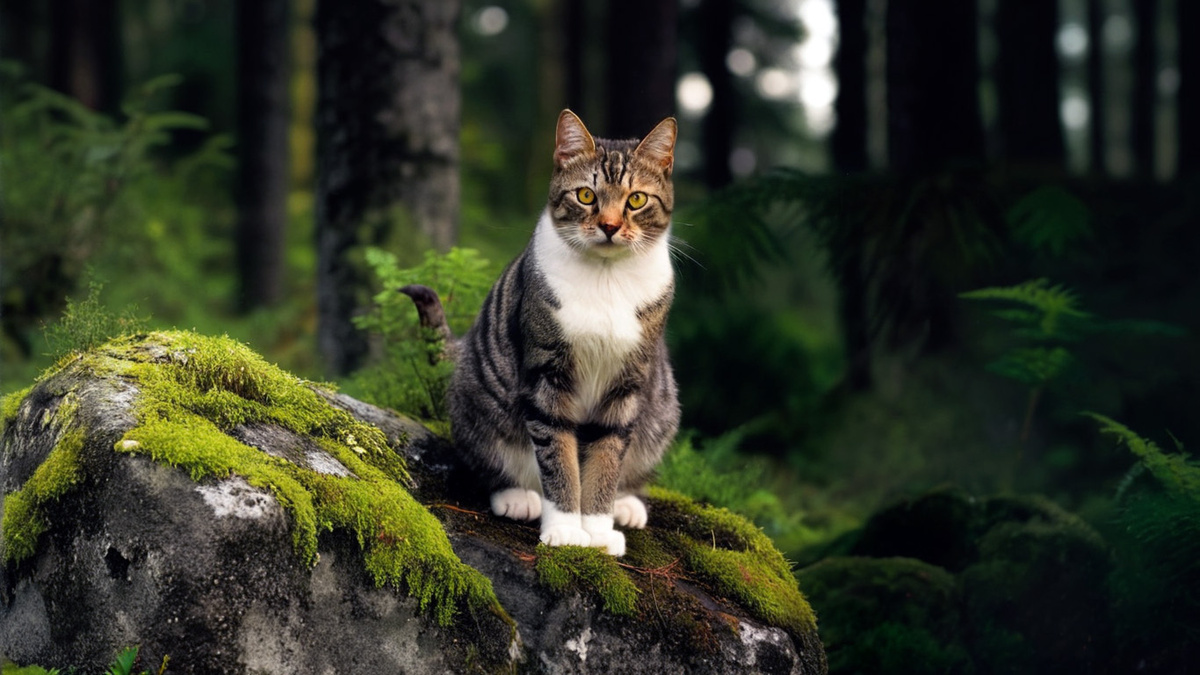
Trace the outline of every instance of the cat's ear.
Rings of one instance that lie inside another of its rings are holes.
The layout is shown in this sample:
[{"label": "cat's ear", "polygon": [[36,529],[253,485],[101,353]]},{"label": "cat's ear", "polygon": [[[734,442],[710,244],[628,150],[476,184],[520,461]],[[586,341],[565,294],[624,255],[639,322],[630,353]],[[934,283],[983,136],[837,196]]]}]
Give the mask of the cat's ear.
[{"label": "cat's ear", "polygon": [[668,176],[671,172],[673,167],[673,155],[677,134],[677,123],[673,117],[668,117],[658,124],[641,142],[636,149],[635,153],[661,167]]},{"label": "cat's ear", "polygon": [[560,168],[573,158],[582,154],[589,154],[595,152],[595,141],[578,116],[568,109],[563,109],[558,119],[556,133],[555,164]]}]

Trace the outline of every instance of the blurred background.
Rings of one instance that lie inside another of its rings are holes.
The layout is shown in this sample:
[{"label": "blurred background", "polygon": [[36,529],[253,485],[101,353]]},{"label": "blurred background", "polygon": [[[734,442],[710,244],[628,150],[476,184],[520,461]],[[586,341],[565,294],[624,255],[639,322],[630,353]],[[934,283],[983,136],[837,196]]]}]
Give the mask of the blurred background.
[{"label": "blurred background", "polygon": [[[662,469],[661,483],[751,516],[801,568],[841,554],[867,551],[863,536],[889,507],[937,495],[1038,494],[1104,537],[1105,653],[1086,657],[1120,672],[1180,672],[1200,638],[1200,477],[1183,452],[1200,441],[1200,285],[1194,272],[1200,246],[1200,6],[1189,0],[432,0],[407,2],[314,0],[4,0],[0,5],[1,393],[20,390],[63,353],[125,331],[172,327],[237,337],[289,371],[436,421],[441,416],[437,373],[416,363],[414,313],[389,290],[406,279],[437,286],[461,331],[499,270],[523,248],[545,200],[557,113],[568,106],[600,137],[638,137],[667,115],[677,115],[675,254],[679,281],[669,336],[684,405],[684,433]],[[985,666],[984,645],[928,630],[938,672],[1036,672]],[[829,647],[835,672],[871,672],[924,642],[903,631],[878,637],[869,658]],[[921,558],[901,544],[876,550]],[[839,621],[817,603],[825,628]]]}]

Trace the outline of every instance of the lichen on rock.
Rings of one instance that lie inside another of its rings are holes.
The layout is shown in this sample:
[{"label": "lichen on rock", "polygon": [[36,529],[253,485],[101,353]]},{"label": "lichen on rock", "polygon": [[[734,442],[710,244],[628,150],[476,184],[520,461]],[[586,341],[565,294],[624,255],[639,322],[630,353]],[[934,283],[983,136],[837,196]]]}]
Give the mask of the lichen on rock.
[{"label": "lichen on rock", "polygon": [[[457,559],[438,521],[402,487],[408,479],[403,458],[392,449],[380,430],[327,403],[308,384],[265,362],[249,348],[226,337],[214,338],[183,332],[162,332],[120,339],[68,361],[62,368],[109,375],[129,381],[139,392],[133,409],[138,422],[113,445],[116,452],[147,455],[156,461],[186,470],[193,480],[240,475],[253,485],[270,491],[292,517],[292,534],[297,553],[308,564],[316,563],[318,534],[341,527],[353,532],[364,551],[366,565],[377,585],[391,584],[417,597],[422,610],[431,610],[441,625],[449,624],[460,604],[502,612],[487,579]],[[32,554],[37,536],[44,528],[37,513],[46,500],[58,498],[79,481],[78,455],[83,440],[77,430],[57,447],[23,487],[5,500],[4,559],[18,561]],[[254,423],[270,423],[314,441],[355,477],[331,475],[273,456],[236,439],[236,429]]]},{"label": "lichen on rock", "polygon": [[626,663],[635,654],[660,651],[663,662],[646,665],[646,672],[757,670],[821,674],[825,664],[812,613],[782,557],[761,531],[728,511],[706,507],[664,490],[651,490],[652,527],[629,533],[629,554],[618,560],[591,549],[537,547],[536,530],[477,511],[482,497],[444,439],[412,421],[292,377],[233,340],[173,331],[126,337],[61,361],[32,387],[1,402],[5,433],[0,462],[4,567],[0,571],[0,651],[51,665],[102,666],[110,647],[141,643],[148,659],[171,653],[173,670],[184,672],[316,672],[350,658],[367,671],[507,670],[525,658],[571,671],[585,658],[590,668]]}]

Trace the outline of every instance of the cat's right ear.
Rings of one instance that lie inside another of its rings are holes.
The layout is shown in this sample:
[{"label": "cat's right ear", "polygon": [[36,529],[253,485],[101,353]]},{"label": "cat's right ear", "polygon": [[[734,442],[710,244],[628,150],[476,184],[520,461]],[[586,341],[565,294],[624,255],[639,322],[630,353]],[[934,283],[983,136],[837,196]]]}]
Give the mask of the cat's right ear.
[{"label": "cat's right ear", "polygon": [[556,134],[555,163],[558,168],[562,168],[571,159],[580,155],[595,153],[595,141],[578,116],[568,109],[564,109],[560,114],[557,125]]}]

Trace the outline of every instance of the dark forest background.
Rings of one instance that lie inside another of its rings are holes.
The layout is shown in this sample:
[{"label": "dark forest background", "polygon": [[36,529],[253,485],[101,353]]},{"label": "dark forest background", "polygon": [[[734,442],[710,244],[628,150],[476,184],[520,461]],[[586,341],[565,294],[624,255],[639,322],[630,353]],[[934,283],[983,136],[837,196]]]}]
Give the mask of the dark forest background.
[{"label": "dark forest background", "polygon": [[[385,320],[367,321],[389,269],[442,264],[489,279],[524,246],[544,202],[557,113],[569,106],[601,137],[639,136],[668,114],[678,116],[676,245],[679,294],[668,331],[685,410],[685,432],[662,480],[749,514],[801,565],[819,559],[843,543],[882,505],[949,485],[978,495],[1037,492],[1104,532],[1121,532],[1129,486],[1145,472],[1146,460],[1117,445],[1085,411],[1121,421],[1190,473],[1185,450],[1200,443],[1200,281],[1200,4],[1187,0],[540,0],[492,2],[477,0],[163,0],[4,0],[0,5],[0,320],[0,392],[23,389],[81,333],[172,326],[234,336],[300,376],[341,382],[351,393],[370,395],[361,373],[390,368]],[[1171,673],[1191,652],[1161,647],[1137,631],[1124,634],[1120,662]],[[1170,585],[1200,578],[1194,555],[1189,563],[1167,562]],[[1200,530],[1199,481],[1187,502],[1184,533]],[[1126,600],[1122,610],[1161,614],[1162,606]],[[479,254],[436,259],[456,246]]]}]

